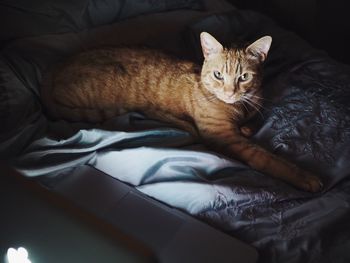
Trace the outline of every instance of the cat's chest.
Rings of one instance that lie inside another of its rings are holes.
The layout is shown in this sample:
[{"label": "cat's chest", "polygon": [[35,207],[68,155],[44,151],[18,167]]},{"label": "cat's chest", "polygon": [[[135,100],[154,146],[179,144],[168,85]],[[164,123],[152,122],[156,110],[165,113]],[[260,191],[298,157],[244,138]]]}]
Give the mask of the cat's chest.
[{"label": "cat's chest", "polygon": [[198,122],[212,122],[218,124],[216,125],[220,125],[220,123],[230,122],[235,120],[239,118],[239,117],[234,106],[218,101],[213,102],[211,101],[212,102],[202,103],[204,104],[199,103],[195,104],[193,110],[193,118]]}]

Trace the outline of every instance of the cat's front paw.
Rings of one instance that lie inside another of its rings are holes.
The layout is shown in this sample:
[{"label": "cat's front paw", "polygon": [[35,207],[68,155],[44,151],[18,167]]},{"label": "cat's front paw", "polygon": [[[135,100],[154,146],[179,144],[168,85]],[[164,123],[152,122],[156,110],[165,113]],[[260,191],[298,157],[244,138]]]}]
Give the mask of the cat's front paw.
[{"label": "cat's front paw", "polygon": [[250,127],[246,126],[242,126],[241,128],[240,126],[240,130],[242,134],[242,135],[248,138],[252,136],[253,136],[254,132],[254,130]]},{"label": "cat's front paw", "polygon": [[323,188],[323,184],[321,180],[316,176],[313,175],[309,173],[305,173],[304,176],[303,181],[301,185],[301,188],[306,191],[314,193],[320,192]]}]

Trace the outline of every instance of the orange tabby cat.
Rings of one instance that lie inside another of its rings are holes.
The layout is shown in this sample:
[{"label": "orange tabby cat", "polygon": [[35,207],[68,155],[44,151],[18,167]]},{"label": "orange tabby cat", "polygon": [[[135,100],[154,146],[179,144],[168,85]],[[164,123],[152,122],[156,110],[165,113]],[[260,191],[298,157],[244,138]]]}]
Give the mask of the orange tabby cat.
[{"label": "orange tabby cat", "polygon": [[316,192],[321,190],[323,184],[317,177],[256,145],[246,138],[251,132],[248,128],[240,126],[255,113],[261,103],[261,69],[270,47],[272,39],[268,36],[262,37],[244,49],[226,49],[210,34],[203,32],[200,37],[203,54],[205,59],[202,68],[191,62],[180,60],[156,50],[136,48],[112,48],[92,50],[79,54],[60,66],[47,77],[42,91],[44,101],[50,113],[56,118],[62,118],[73,121],[100,122],[111,117],[130,111],[139,111],[152,118],[167,122],[189,132],[213,149],[225,154],[230,157],[240,159],[257,170],[288,182],[297,187],[307,191]]}]

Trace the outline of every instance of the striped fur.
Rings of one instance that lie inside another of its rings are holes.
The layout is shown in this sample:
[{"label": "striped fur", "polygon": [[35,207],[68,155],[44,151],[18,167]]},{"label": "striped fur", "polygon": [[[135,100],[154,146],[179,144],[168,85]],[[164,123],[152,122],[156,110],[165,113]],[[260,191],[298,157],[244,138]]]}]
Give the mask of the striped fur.
[{"label": "striped fur", "polygon": [[239,159],[249,164],[252,168],[288,182],[297,187],[312,192],[321,191],[322,184],[318,178],[307,172],[254,144],[245,136],[251,133],[250,129],[240,126],[260,109],[261,101],[261,84],[262,76],[261,69],[271,43],[271,37],[261,38],[246,48],[242,49],[226,49],[208,33],[201,33],[201,43],[205,59],[202,68],[189,61],[181,60],[156,50],[141,48],[131,48],[125,47],[90,50],[71,58],[47,75],[43,83],[42,96],[49,113],[55,118],[73,121],[86,121],[96,123],[128,111],[139,111],[152,118],[163,121],[189,132],[212,148],[231,157]]}]

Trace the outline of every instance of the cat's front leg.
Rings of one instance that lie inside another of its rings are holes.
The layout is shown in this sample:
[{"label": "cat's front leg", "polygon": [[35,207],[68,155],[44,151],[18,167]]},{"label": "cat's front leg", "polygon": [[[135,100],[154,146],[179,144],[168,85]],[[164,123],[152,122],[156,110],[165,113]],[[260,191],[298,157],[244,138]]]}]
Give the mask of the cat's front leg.
[{"label": "cat's front leg", "polygon": [[245,162],[251,167],[256,170],[282,180],[300,189],[311,192],[319,192],[323,187],[321,180],[316,176],[292,163],[264,149],[245,138],[241,137],[231,141],[227,149],[229,154],[235,156]]},{"label": "cat's front leg", "polygon": [[250,126],[246,125],[244,125],[240,127],[240,131],[242,135],[248,138],[252,137],[255,133],[256,131],[255,127]]},{"label": "cat's front leg", "polygon": [[239,124],[241,134],[245,137],[249,138],[253,136],[258,130],[260,126],[261,126],[263,121],[263,116],[260,114],[256,114],[259,112],[257,111],[253,111],[252,109],[252,112],[250,112],[247,118],[243,121],[241,121],[240,126]]},{"label": "cat's front leg", "polygon": [[240,134],[239,128],[233,128],[229,129],[229,125],[221,125],[216,128],[213,126],[202,129],[201,135],[205,142],[212,148],[225,154],[229,157],[238,159],[248,164],[252,168],[256,170],[287,182],[300,189],[311,192],[318,192],[322,189],[323,185],[320,179],[316,176],[307,171],[306,171],[286,160],[264,149],[260,146],[252,142]]}]

